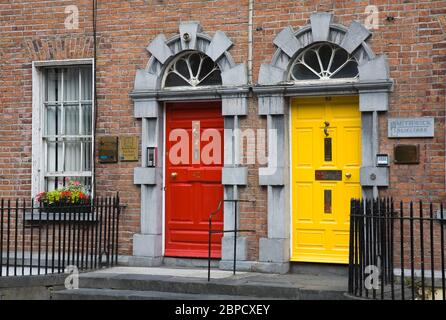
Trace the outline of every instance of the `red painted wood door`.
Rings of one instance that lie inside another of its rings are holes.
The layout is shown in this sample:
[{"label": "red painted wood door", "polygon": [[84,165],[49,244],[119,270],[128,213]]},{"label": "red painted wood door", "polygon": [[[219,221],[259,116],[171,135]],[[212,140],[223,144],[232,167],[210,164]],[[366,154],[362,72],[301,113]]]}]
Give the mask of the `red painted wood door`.
[{"label": "red painted wood door", "polygon": [[[221,102],[189,102],[187,103],[167,103],[166,108],[166,162],[165,183],[166,187],[165,196],[165,256],[186,257],[208,257],[208,220],[210,213],[216,210],[220,201],[223,197],[222,175],[223,155],[224,120],[221,114]],[[221,258],[221,234],[213,234],[212,239],[212,258]],[[223,209],[213,220],[213,229],[223,230]]]}]

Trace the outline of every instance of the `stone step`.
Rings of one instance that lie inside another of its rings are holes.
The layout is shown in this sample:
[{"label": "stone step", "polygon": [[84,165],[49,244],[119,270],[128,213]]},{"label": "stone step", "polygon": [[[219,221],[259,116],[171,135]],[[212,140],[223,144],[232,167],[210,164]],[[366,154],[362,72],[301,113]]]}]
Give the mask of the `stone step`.
[{"label": "stone step", "polygon": [[198,294],[206,296],[218,295],[229,296],[240,296],[262,298],[294,299],[301,300],[314,299],[331,300],[346,299],[344,294],[347,290],[347,281],[342,277],[331,276],[289,275],[242,274],[234,277],[219,279],[214,279],[209,282],[203,278],[181,277],[140,274],[89,273],[80,276],[79,285],[81,289],[105,289],[142,292],[140,291],[185,294]]},{"label": "stone step", "polygon": [[[79,289],[75,290],[66,290],[55,292],[53,298],[55,300],[262,300],[257,297],[241,296],[222,295],[190,294],[169,292],[149,291],[123,290],[105,289]],[[268,300],[274,300],[277,298],[268,298]]]},{"label": "stone step", "polygon": [[317,275],[322,275],[331,276],[331,275],[348,277],[348,265],[330,264],[306,263],[294,262],[290,264],[290,273],[294,274]]}]

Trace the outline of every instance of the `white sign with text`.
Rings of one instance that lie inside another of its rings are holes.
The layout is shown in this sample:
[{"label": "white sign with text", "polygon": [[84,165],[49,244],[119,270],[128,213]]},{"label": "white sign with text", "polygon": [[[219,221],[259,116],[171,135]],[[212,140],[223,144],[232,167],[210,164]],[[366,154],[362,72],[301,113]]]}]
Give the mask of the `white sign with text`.
[{"label": "white sign with text", "polygon": [[434,137],[434,117],[419,117],[417,118],[392,118],[388,119],[388,138],[400,138],[423,137]]}]

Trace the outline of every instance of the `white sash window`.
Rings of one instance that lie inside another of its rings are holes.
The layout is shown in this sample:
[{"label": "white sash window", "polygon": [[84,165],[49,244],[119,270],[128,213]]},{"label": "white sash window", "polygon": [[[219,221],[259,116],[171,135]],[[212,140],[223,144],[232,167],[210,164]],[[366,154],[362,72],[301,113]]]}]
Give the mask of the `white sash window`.
[{"label": "white sash window", "polygon": [[[39,69],[39,90],[40,95],[39,100],[40,110],[38,119],[40,136],[40,149],[38,153],[34,149],[37,145],[33,145],[33,157],[36,156],[39,169],[34,171],[39,171],[38,186],[34,183],[33,190],[34,195],[41,191],[49,191],[66,185],[69,180],[81,181],[91,192],[93,159],[93,92],[92,69],[91,63],[86,65],[69,65],[61,67],[43,67]],[[33,126],[37,125],[34,120]]]}]

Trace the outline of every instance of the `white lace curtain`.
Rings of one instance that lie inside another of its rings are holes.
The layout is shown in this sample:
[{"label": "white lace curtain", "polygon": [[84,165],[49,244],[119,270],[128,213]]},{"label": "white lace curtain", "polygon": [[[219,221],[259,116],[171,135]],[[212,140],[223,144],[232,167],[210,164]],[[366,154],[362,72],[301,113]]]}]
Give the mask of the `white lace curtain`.
[{"label": "white lace curtain", "polygon": [[46,147],[45,175],[46,189],[51,190],[65,184],[68,177],[88,184],[91,179],[92,145],[92,73],[90,65],[80,67],[54,68],[47,69],[45,73],[45,90],[44,113],[45,126],[44,131],[44,143]]}]

